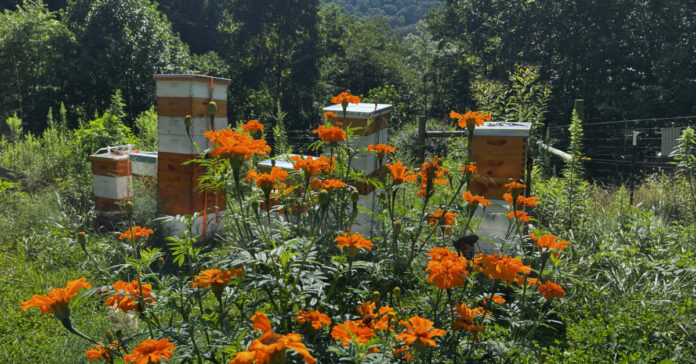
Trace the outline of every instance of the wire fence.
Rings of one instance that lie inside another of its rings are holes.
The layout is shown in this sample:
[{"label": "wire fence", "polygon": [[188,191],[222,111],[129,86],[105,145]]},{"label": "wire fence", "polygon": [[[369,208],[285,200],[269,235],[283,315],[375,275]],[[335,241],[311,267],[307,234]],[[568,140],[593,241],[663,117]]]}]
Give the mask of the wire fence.
[{"label": "wire fence", "polygon": [[[680,117],[623,120],[599,122],[583,124],[584,134],[583,142],[585,155],[591,159],[584,164],[589,178],[597,180],[622,183],[636,177],[667,170],[673,170],[675,166],[670,155],[677,143],[678,138],[685,127],[696,124],[696,116],[684,116]],[[549,126],[550,144],[559,149],[567,151],[570,143],[569,136],[569,125]]]}]

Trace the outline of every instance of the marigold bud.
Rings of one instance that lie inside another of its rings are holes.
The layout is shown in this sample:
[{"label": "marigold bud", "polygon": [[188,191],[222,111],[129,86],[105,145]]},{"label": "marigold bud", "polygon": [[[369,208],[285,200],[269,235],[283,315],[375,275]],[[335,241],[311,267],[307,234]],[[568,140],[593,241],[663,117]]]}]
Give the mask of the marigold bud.
[{"label": "marigold bud", "polygon": [[123,207],[124,207],[124,210],[129,217],[133,217],[134,205],[132,201],[126,201]]},{"label": "marigold bud", "polygon": [[381,296],[379,291],[374,291],[372,294],[372,298],[373,302],[378,303],[380,302]]},{"label": "marigold bud", "polygon": [[86,244],[86,236],[85,232],[81,231],[77,233],[78,241],[78,242],[83,249],[85,248]]},{"label": "marigold bud", "polygon": [[189,131],[192,124],[192,119],[191,115],[186,115],[184,120],[185,126],[187,130],[187,132]]},{"label": "marigold bud", "polygon": [[393,295],[395,299],[399,299],[401,295],[401,291],[400,287],[396,286],[398,287],[394,287],[393,291]]},{"label": "marigold bud", "polygon": [[322,189],[319,194],[319,202],[321,206],[325,206],[328,205],[330,196],[329,195],[328,191],[324,189]]},{"label": "marigold bud", "polygon": [[215,102],[214,101],[210,101],[207,106],[207,108],[209,116],[215,116],[217,112],[217,106]]},{"label": "marigold bud", "polygon": [[394,231],[394,235],[398,236],[400,234],[402,225],[400,221],[396,221],[395,223],[394,221],[394,225],[393,227]]},{"label": "marigold bud", "polygon": [[355,204],[357,204],[360,195],[359,194],[357,191],[353,191],[351,194],[351,201]]}]

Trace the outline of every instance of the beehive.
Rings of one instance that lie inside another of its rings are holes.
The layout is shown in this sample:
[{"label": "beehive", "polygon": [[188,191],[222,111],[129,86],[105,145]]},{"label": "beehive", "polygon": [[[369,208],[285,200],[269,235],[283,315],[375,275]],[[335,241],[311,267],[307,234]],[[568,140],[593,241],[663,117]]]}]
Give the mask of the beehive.
[{"label": "beehive", "polygon": [[130,199],[131,195],[131,167],[129,156],[124,148],[110,148],[103,148],[90,156],[93,173],[93,194],[95,202],[95,210],[99,212],[112,212],[121,210],[120,204]]},{"label": "beehive", "polygon": [[[349,104],[345,112],[340,104],[332,105],[324,108],[323,112],[332,112],[336,114],[338,121],[343,129],[353,128],[354,139],[350,142],[353,149],[364,148],[371,144],[388,144],[388,124],[393,107],[391,104],[357,103],[359,104]],[[377,158],[374,153],[363,152],[358,154],[352,162],[350,167],[357,171],[363,171],[365,175],[371,176],[376,174],[379,167]],[[356,186],[361,195],[357,205],[370,210],[374,210],[376,206],[376,192],[371,185]],[[373,220],[371,215],[361,214],[356,219],[355,230],[364,234],[371,234],[373,230]]]},{"label": "beehive", "polygon": [[[157,169],[158,213],[166,215],[188,215],[205,211],[202,221],[196,221],[194,228],[196,234],[206,233],[208,221],[217,220],[217,213],[224,208],[224,199],[218,194],[211,191],[200,191],[198,182],[204,172],[202,168],[194,164],[183,165],[185,162],[198,157],[200,153],[211,147],[204,133],[209,130],[220,130],[228,127],[227,116],[227,89],[231,80],[200,75],[168,75],[155,75],[158,119],[158,158]],[[212,122],[208,114],[208,104],[212,100],[217,106],[217,111]],[[185,120],[186,115],[192,116],[188,135]]]},{"label": "beehive", "polygon": [[475,129],[471,147],[471,160],[477,167],[480,176],[472,180],[469,187],[471,191],[484,196],[488,199],[501,199],[506,190],[504,186],[511,179],[523,179],[525,175],[527,155],[527,141],[531,125],[530,123],[511,123],[489,122]]}]

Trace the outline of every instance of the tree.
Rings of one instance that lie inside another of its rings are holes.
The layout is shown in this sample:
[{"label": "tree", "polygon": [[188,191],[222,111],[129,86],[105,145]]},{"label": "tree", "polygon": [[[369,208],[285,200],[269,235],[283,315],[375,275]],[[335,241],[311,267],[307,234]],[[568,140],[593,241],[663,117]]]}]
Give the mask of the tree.
[{"label": "tree", "polygon": [[72,0],[65,13],[64,21],[76,35],[79,46],[75,61],[77,71],[70,74],[67,92],[71,99],[71,103],[84,105],[86,111],[90,114],[103,111],[109,105],[110,97],[117,89],[121,89],[126,106],[127,119],[133,121],[137,115],[151,107],[155,98],[155,83],[152,76],[156,73],[180,73],[186,70],[188,59],[188,49],[172,31],[170,22],[159,13],[155,5],[147,0]]},{"label": "tree", "polygon": [[318,56],[317,51],[318,37],[317,22],[318,0],[268,0],[264,1],[248,0],[239,0],[229,7],[224,23],[219,26],[223,32],[224,54],[230,67],[230,77],[233,83],[230,89],[231,106],[229,110],[232,118],[239,119],[261,118],[268,120],[275,113],[279,101],[282,110],[287,112],[290,126],[306,125],[306,120],[313,112],[313,92],[318,76],[317,68]]},{"label": "tree", "polygon": [[74,48],[74,36],[66,26],[57,21],[55,13],[49,11],[41,1],[26,1],[14,11],[5,10],[0,16],[0,121],[15,112],[25,123],[30,131],[39,131],[44,127],[43,123],[50,107],[59,105],[64,85],[63,76],[71,70],[69,56]]}]

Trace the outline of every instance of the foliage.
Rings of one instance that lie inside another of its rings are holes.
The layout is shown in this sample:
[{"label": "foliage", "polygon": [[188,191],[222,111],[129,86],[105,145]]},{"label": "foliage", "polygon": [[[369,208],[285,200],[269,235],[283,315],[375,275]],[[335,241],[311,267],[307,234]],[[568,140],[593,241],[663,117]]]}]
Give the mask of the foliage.
[{"label": "foliage", "polygon": [[136,119],[134,125],[138,133],[138,143],[137,147],[141,149],[150,151],[157,150],[157,114],[153,107],[140,114]]},{"label": "foliage", "polygon": [[692,204],[692,211],[696,222],[696,135],[694,131],[691,127],[687,127],[682,133],[679,139],[679,142],[672,154],[677,164],[677,171],[684,179],[689,190]]},{"label": "foliage", "polygon": [[375,18],[384,17],[387,25],[395,32],[403,36],[413,32],[419,20],[423,19],[425,15],[431,8],[435,8],[441,6],[440,1],[428,0],[424,1],[410,0],[386,0],[374,1],[362,0],[358,1],[336,0],[327,0],[324,2],[329,3],[334,2],[342,7],[350,14],[359,18]]}]

